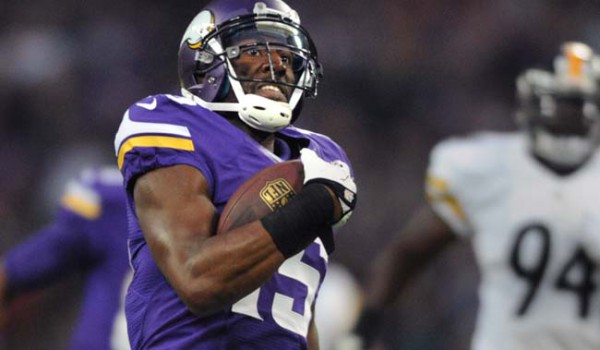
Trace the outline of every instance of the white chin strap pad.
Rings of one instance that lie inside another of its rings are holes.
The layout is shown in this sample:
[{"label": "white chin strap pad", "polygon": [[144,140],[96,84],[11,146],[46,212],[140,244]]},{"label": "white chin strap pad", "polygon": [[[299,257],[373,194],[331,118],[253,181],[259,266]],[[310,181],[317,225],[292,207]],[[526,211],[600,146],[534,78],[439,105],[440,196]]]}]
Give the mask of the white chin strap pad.
[{"label": "white chin strap pad", "polygon": [[250,126],[256,129],[267,132],[275,132],[289,125],[292,119],[292,108],[288,103],[275,101],[269,99],[255,94],[242,94],[242,96],[237,96],[239,100],[239,108],[238,112],[240,119]]}]

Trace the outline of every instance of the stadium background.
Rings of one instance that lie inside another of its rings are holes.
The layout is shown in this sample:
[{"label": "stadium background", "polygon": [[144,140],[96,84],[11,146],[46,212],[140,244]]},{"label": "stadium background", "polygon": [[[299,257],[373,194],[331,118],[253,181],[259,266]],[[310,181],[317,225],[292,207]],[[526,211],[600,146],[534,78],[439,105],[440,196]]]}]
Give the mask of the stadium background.
[{"label": "stadium background", "polygon": [[[299,125],[327,134],[345,147],[356,170],[361,199],[354,217],[338,239],[338,250],[331,259],[346,266],[362,284],[367,279],[367,266],[408,218],[422,200],[423,177],[429,148],[442,138],[482,130],[513,130],[514,77],[523,69],[537,63],[548,66],[563,40],[582,40],[600,50],[600,2],[585,1],[499,0],[430,0],[312,1],[289,0],[315,41],[326,73],[316,100],[307,102]],[[179,40],[187,24],[205,2],[200,1],[28,0],[6,2],[0,15],[0,155],[3,163],[0,178],[0,254],[51,219],[65,181],[88,163],[114,163],[112,139],[126,107],[148,94],[177,91],[176,59]],[[477,304],[475,286],[478,279],[469,247],[465,242],[445,252],[403,295],[395,310],[390,311],[385,337],[390,344],[408,349],[466,349]],[[79,276],[74,276],[57,286],[19,301],[15,319],[0,342],[0,349],[64,348],[77,311]]]}]

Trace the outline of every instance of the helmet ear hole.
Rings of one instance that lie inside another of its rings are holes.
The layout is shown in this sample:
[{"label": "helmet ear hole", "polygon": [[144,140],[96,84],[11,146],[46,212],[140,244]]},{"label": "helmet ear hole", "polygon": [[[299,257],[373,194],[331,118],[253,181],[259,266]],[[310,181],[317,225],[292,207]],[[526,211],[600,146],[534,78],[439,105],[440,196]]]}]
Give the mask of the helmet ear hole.
[{"label": "helmet ear hole", "polygon": [[201,64],[206,65],[207,65],[207,67],[214,62],[215,54],[211,52],[204,50],[200,51],[199,49],[197,52],[196,50],[195,60]]},{"label": "helmet ear hole", "polygon": [[194,80],[194,84],[186,88],[189,92],[205,101],[214,101],[219,100],[228,94],[228,87],[229,83],[226,74],[224,65],[212,65],[210,69],[202,69],[202,63],[197,62],[197,67],[192,74]]},{"label": "helmet ear hole", "polygon": [[217,63],[215,63],[215,59],[216,53],[206,50],[197,50],[194,57],[195,63],[195,69],[193,74],[196,79],[197,83],[201,83],[206,73],[213,69]]},{"label": "helmet ear hole", "polygon": [[222,101],[226,99],[226,98],[229,94],[231,89],[231,85],[230,84],[229,79],[225,79],[221,85],[218,92],[216,96],[216,100],[218,101]]}]

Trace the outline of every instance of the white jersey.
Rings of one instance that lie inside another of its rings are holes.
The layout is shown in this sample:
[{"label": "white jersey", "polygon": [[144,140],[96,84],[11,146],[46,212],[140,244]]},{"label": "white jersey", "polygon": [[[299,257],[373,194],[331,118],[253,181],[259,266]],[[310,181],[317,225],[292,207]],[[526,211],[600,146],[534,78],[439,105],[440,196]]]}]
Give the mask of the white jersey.
[{"label": "white jersey", "polygon": [[481,276],[479,291],[480,307],[472,348],[476,350],[547,350],[562,349],[577,350],[600,349],[600,297],[597,286],[600,254],[600,157],[595,157],[578,171],[568,176],[559,176],[544,167],[527,152],[526,135],[519,133],[485,133],[462,139],[450,139],[439,144],[432,152],[427,183],[427,193],[434,209],[458,235],[471,237]]}]

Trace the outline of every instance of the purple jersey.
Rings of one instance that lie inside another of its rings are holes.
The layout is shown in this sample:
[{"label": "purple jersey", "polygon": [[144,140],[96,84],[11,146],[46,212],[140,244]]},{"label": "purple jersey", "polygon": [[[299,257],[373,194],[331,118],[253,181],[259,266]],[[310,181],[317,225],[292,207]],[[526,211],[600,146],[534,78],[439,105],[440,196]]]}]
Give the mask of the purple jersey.
[{"label": "purple jersey", "polygon": [[170,95],[158,95],[148,97],[133,105],[125,114],[115,141],[118,160],[128,191],[130,223],[129,246],[134,275],[126,300],[126,311],[130,340],[134,349],[306,349],[308,328],[312,315],[312,307],[319,287],[325,275],[328,256],[319,239],[298,254],[285,261],[271,279],[258,289],[226,309],[207,317],[199,317],[191,313],[179,298],[161,273],[152,258],[136,218],[132,194],[133,183],[138,176],[157,168],[181,164],[190,165],[200,170],[208,180],[214,206],[220,211],[235,190],[250,177],[262,169],[278,162],[296,157],[300,148],[307,147],[314,150],[319,156],[328,161],[339,160],[349,163],[342,149],[327,137],[293,127],[289,127],[277,133],[276,154],[270,152],[241,130],[219,115],[198,105],[192,99]]},{"label": "purple jersey", "polygon": [[71,349],[100,350],[110,349],[113,322],[120,306],[122,286],[126,274],[129,269],[127,255],[126,234],[127,226],[125,194],[122,185],[122,177],[116,168],[104,168],[84,171],[80,179],[69,183],[62,199],[61,206],[55,220],[50,226],[35,234],[28,240],[8,252],[5,261],[8,292],[12,294],[24,292],[45,286],[76,270],[85,270],[86,274],[83,298],[77,325],[71,340]]}]

